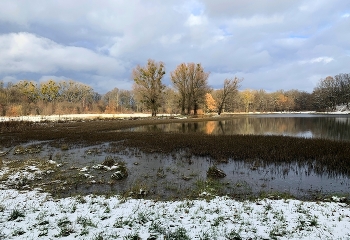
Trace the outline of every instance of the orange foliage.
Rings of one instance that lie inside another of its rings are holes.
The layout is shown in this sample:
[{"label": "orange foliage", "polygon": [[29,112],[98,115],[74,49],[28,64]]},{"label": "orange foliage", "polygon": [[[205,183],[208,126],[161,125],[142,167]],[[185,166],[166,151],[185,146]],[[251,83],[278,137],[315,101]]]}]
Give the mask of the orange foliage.
[{"label": "orange foliage", "polygon": [[211,112],[216,111],[217,107],[215,106],[217,106],[216,102],[210,93],[206,93],[205,96],[205,103],[207,111]]},{"label": "orange foliage", "polygon": [[20,105],[15,105],[13,106],[12,106],[8,109],[7,114],[7,116],[21,116],[22,114],[22,106]]},{"label": "orange foliage", "polygon": [[112,114],[116,113],[115,107],[107,105],[105,111],[106,114]]}]

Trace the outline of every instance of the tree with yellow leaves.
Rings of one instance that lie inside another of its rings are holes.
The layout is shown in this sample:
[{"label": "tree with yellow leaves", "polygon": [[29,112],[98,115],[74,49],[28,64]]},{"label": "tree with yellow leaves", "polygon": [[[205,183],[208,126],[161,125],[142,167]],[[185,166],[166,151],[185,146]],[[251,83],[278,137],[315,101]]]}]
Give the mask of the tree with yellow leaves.
[{"label": "tree with yellow leaves", "polygon": [[162,82],[162,79],[165,74],[165,68],[163,62],[156,62],[151,59],[149,59],[146,67],[142,67],[139,65],[133,69],[132,75],[135,83],[133,88],[141,98],[141,102],[145,104],[146,108],[150,109],[152,113],[152,116],[156,116],[158,109],[161,105],[163,94],[165,87]]},{"label": "tree with yellow leaves", "polygon": [[216,111],[217,107],[217,104],[211,93],[206,93],[205,98],[205,103],[206,109],[208,112],[212,112]]}]

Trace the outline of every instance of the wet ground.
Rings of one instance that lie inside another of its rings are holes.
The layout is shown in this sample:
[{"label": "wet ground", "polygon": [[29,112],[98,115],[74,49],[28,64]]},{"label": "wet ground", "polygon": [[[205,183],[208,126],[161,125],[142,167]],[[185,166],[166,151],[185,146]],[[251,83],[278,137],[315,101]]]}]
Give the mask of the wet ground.
[{"label": "wet ground", "polygon": [[[255,160],[249,160],[241,161],[228,158],[220,162],[209,157],[195,156],[185,149],[168,153],[146,153],[134,148],[125,147],[121,141],[105,143],[86,147],[77,145],[58,144],[51,141],[33,142],[19,145],[11,149],[2,149],[3,153],[10,150],[6,156],[2,157],[3,162],[19,162],[30,159],[40,159],[44,161],[54,161],[58,165],[51,173],[20,185],[13,183],[16,188],[42,188],[59,196],[65,196],[94,193],[99,194],[116,194],[127,196],[166,200],[188,198],[195,198],[202,194],[225,195],[243,199],[249,197],[265,195],[275,197],[279,195],[291,195],[300,199],[320,199],[332,194],[348,195],[350,191],[350,184],[349,177],[341,174],[317,173],[310,164],[302,164],[298,162],[271,164]],[[115,170],[110,166],[103,165],[108,159],[116,164],[124,163],[127,169],[128,175],[125,179],[118,180],[111,178]],[[225,172],[226,177],[214,180],[207,177],[208,168],[214,165]]]}]

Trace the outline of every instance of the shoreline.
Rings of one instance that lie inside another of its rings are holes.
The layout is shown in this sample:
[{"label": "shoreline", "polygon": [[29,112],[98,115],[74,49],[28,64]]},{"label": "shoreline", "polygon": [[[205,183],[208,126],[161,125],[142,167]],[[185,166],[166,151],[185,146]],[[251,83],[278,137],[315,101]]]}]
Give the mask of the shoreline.
[{"label": "shoreline", "polygon": [[[0,116],[0,122],[23,121],[32,122],[53,121],[51,122],[60,121],[72,121],[85,120],[108,119],[121,119],[146,118],[150,118],[152,117],[150,113],[132,113],[130,114],[121,113],[117,114],[67,114],[57,115],[59,114],[51,115],[38,115],[18,116],[14,117],[6,116]],[[202,115],[198,115],[198,117],[222,117],[248,115],[286,115],[299,114],[322,115],[349,115],[350,111],[321,112],[309,111],[300,111],[296,112],[255,112],[223,113],[220,116],[215,113],[211,113]],[[157,114],[156,118],[168,118],[172,117],[179,118],[191,118],[196,116],[191,115],[169,114]]]}]

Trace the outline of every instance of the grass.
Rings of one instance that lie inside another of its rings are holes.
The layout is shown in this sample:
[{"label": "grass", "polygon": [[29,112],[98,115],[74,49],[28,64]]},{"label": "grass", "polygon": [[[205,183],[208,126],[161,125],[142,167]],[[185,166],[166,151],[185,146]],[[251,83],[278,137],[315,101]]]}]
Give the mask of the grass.
[{"label": "grass", "polygon": [[11,212],[9,218],[8,216],[8,221],[13,221],[19,219],[17,218],[21,218],[25,217],[24,212],[17,209],[13,209]]},{"label": "grass", "polygon": [[[289,238],[298,239],[299,237],[315,239],[315,235],[321,228],[324,236],[331,237],[335,230],[348,225],[349,214],[348,207],[342,204],[330,203],[303,202],[295,200],[279,200],[237,201],[227,198],[214,198],[210,200],[192,200],[162,202],[128,199],[125,203],[115,197],[109,198],[91,195],[85,197],[79,196],[71,198],[46,200],[40,194],[34,195],[27,193],[21,193],[15,194],[4,191],[0,197],[5,206],[1,216],[7,220],[1,222],[3,233],[0,228],[0,236],[5,239],[14,239],[20,236],[44,239],[59,238],[108,239],[195,239],[272,239]],[[108,209],[109,218],[100,218]],[[27,199],[27,203],[23,204],[19,199]],[[71,211],[72,206],[76,206],[76,211]],[[41,205],[39,209],[35,209],[37,205]],[[21,225],[16,224],[20,221]]]}]

